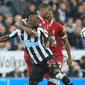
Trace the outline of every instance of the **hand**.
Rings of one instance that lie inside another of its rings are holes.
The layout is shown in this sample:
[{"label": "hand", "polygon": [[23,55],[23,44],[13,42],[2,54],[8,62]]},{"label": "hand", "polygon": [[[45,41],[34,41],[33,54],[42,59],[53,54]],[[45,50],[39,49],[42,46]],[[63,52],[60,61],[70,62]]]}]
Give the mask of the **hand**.
[{"label": "hand", "polygon": [[57,46],[56,42],[53,42],[51,45],[51,46],[56,47]]},{"label": "hand", "polygon": [[67,64],[70,65],[72,64],[72,59],[70,58],[67,59]]},{"label": "hand", "polygon": [[50,42],[48,41],[46,41],[45,44],[48,49],[50,45]]},{"label": "hand", "polygon": [[35,29],[34,28],[30,34],[30,38],[31,37],[35,38],[37,35],[37,33]]},{"label": "hand", "polygon": [[24,26],[22,21],[18,21],[20,22],[16,22],[15,24],[19,29],[23,27]]}]

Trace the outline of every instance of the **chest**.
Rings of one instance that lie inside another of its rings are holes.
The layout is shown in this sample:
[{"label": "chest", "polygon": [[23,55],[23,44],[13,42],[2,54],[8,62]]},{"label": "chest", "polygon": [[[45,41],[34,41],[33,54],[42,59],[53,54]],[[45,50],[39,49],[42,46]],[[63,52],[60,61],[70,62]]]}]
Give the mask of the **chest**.
[{"label": "chest", "polygon": [[50,35],[57,37],[59,36],[59,31],[58,27],[54,26],[56,25],[54,24],[50,26],[49,27],[48,31]]},{"label": "chest", "polygon": [[44,22],[40,22],[40,24],[44,29],[48,30],[49,26],[48,22],[42,23]]},{"label": "chest", "polygon": [[36,36],[34,37],[32,37],[29,35],[24,31],[23,35],[22,33],[20,37],[20,38],[22,42],[22,43],[24,46],[25,47],[35,47],[40,45],[40,42],[42,37],[40,35],[40,31],[38,29],[36,32]]}]

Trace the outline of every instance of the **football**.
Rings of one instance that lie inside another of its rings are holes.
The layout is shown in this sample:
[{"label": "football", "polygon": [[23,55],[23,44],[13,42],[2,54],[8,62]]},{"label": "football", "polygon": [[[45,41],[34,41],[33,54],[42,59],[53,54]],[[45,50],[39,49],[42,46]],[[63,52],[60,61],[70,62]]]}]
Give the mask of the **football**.
[{"label": "football", "polygon": [[85,38],[85,26],[84,28],[82,28],[81,32],[81,36],[84,40]]}]

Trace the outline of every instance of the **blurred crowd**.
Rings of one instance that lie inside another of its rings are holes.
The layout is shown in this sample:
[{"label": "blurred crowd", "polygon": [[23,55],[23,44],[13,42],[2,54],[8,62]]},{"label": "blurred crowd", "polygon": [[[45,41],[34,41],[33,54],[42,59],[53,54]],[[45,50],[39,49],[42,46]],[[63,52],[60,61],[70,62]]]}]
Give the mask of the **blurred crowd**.
[{"label": "blurred crowd", "polygon": [[85,55],[80,57],[82,58],[79,60],[73,61],[71,66],[69,66],[69,68],[66,74],[70,77],[79,77],[80,78],[85,77]]},{"label": "blurred crowd", "polygon": [[[38,8],[40,4],[44,2],[49,4],[52,8],[53,10],[54,18],[56,21],[61,23],[65,28],[67,32],[69,43],[70,41],[71,49],[85,49],[85,40],[82,39],[80,35],[81,28],[82,29],[85,25],[85,1],[83,0],[0,0],[0,36],[7,34],[15,30],[17,28],[14,25],[15,22],[23,18],[27,18],[25,17],[27,16],[29,12],[38,12]],[[11,40],[4,43],[0,43],[0,50],[23,50],[23,47],[17,38],[15,38]]]},{"label": "blurred crowd", "polygon": [[[38,8],[40,4],[44,2],[44,3],[48,3],[52,8],[53,9],[54,19],[58,22],[62,24],[65,28],[67,33],[69,42],[70,42],[71,48],[73,50],[85,49],[85,40],[82,39],[80,35],[81,28],[82,29],[85,25],[85,0],[0,0],[0,36],[2,36],[6,34],[10,33],[16,29],[15,25],[14,24],[15,22],[24,18],[26,18],[26,16],[27,16],[29,12],[38,12]],[[85,56],[82,56],[80,60],[78,61],[74,61],[72,65],[72,66],[69,67],[70,69],[67,74],[68,76],[77,77],[83,77],[81,76],[85,77]],[[23,50],[23,47],[18,38],[15,38],[3,43],[0,43],[0,50],[6,51],[15,50]],[[20,74],[24,75],[21,73],[20,73]],[[16,70],[15,71],[16,73]]]}]

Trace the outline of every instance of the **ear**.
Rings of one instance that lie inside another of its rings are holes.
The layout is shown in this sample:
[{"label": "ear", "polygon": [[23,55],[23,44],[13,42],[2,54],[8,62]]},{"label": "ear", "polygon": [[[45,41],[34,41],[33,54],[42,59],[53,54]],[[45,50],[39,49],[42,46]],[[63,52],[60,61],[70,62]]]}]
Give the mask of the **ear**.
[{"label": "ear", "polygon": [[41,8],[41,11],[44,12],[44,10],[45,9]]}]

